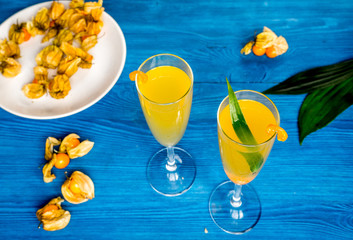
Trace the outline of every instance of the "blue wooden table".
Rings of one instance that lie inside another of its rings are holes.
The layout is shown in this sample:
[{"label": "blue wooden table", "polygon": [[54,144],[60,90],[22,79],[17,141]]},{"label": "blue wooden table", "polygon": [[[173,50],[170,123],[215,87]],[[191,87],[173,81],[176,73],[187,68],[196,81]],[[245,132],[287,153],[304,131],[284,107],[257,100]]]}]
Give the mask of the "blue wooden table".
[{"label": "blue wooden table", "polygon": [[[218,148],[216,126],[216,112],[219,104],[227,93],[225,77],[230,77],[234,89],[250,89],[262,91],[305,69],[335,63],[353,56],[353,2],[349,0],[324,1],[314,0],[284,1],[280,0],[254,1],[204,0],[192,1],[182,0],[132,1],[128,0],[114,1],[104,0],[105,10],[119,23],[126,37],[127,57],[124,71],[114,88],[100,101],[88,109],[72,116],[54,120],[32,120],[18,117],[0,109],[0,239],[353,239],[353,107],[349,108],[327,127],[308,136],[301,147],[298,142],[297,115],[304,96],[270,96],[277,106],[281,116],[281,126],[287,130],[290,138],[284,143],[276,142],[268,160],[260,174],[251,184],[257,190],[263,207],[261,219],[254,229],[240,237],[226,234],[214,224],[208,213],[208,198],[215,186],[227,179],[222,166]],[[155,140],[149,130],[140,107],[135,87],[128,77],[129,73],[137,68],[142,61],[155,54],[165,52],[176,54],[188,61],[194,72],[195,78],[193,105],[187,130],[179,145],[193,156],[197,165],[197,177],[191,189],[181,196],[171,198],[156,194],[146,181],[145,170],[148,159],[161,147]],[[96,189],[96,199],[80,205],[62,204],[72,215],[71,222],[64,230],[49,232],[37,228],[36,210],[60,194],[60,187],[65,178],[63,170],[56,170],[57,179],[49,184],[43,184],[41,169],[37,167],[43,163],[44,143],[48,136],[62,137],[73,132],[96,143],[93,149],[87,156],[71,162],[66,170],[70,173],[76,169],[86,173],[93,179]],[[240,55],[240,49],[253,35],[254,31],[261,31],[263,25],[286,37],[290,50],[284,55],[274,59],[262,57]],[[40,1],[8,1],[0,0],[0,23],[16,12]]]}]

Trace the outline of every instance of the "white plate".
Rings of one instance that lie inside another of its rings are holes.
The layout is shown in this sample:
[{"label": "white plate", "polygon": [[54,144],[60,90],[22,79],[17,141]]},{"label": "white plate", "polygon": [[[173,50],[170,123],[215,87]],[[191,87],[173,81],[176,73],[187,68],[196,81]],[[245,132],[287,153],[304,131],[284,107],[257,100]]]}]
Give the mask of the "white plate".
[{"label": "white plate", "polygon": [[[33,69],[36,66],[35,57],[42,49],[51,43],[42,44],[41,42],[43,35],[37,36],[20,45],[21,52],[21,56],[18,60],[22,66],[21,73],[14,78],[5,78],[0,73],[0,107],[11,113],[22,117],[36,119],[53,119],[68,116],[79,112],[89,107],[98,101],[107,94],[117,81],[124,67],[126,56],[126,45],[124,36],[119,26],[110,15],[104,12],[103,17],[104,25],[101,32],[98,37],[98,42],[96,46],[88,51],[94,57],[91,69],[80,69],[70,78],[71,86],[71,90],[65,98],[59,100],[52,98],[47,94],[40,98],[35,100],[29,99],[22,93],[22,87],[33,80],[34,76]],[[52,2],[44,2],[27,8],[15,14],[9,18],[0,25],[0,39],[8,38],[8,32],[11,25],[17,22],[25,22],[31,20],[34,15],[43,7],[49,8]],[[63,2],[67,8],[69,2]]]}]

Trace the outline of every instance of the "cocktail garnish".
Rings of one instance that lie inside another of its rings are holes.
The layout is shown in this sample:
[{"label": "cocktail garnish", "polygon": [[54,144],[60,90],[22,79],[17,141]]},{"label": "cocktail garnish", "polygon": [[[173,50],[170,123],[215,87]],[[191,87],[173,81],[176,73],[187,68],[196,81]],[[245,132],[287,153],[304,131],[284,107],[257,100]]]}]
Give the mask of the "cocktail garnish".
[{"label": "cocktail garnish", "polygon": [[246,122],[244,117],[237,99],[231,86],[229,83],[228,79],[226,79],[227,81],[229,97],[229,101],[230,113],[234,130],[236,134],[242,143],[250,145],[256,145],[257,143]]},{"label": "cocktail garnish", "polygon": [[282,142],[287,140],[288,136],[287,132],[284,129],[277,125],[273,124],[269,124],[267,128],[267,133],[269,136],[273,136],[277,131],[277,140],[282,141]]},{"label": "cocktail garnish", "polygon": [[145,72],[139,71],[134,71],[130,73],[129,76],[129,77],[131,81],[135,81],[136,80],[141,82],[144,83],[148,80],[148,78],[147,74],[143,73]]},{"label": "cocktail garnish", "polygon": [[[231,86],[227,78],[226,79],[228,85],[229,101],[230,114],[233,128],[241,143],[248,145],[257,145],[257,142],[250,130],[246,122],[237,99]],[[258,152],[250,152],[248,153],[242,153],[242,154],[248,163],[251,171],[254,172],[259,169],[262,165],[263,161],[263,156]]]}]

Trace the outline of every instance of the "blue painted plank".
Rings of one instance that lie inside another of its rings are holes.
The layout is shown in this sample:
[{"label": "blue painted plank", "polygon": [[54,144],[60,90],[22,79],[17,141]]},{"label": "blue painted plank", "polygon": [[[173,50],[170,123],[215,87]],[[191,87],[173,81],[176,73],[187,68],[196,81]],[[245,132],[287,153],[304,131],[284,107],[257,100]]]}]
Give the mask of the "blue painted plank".
[{"label": "blue painted plank", "polygon": [[[298,143],[297,116],[303,96],[269,96],[277,105],[281,115],[281,125],[289,132],[289,140],[284,143],[276,142],[265,167],[252,184],[258,192],[263,206],[262,216],[257,226],[246,235],[234,236],[224,233],[212,222],[208,212],[208,198],[214,187],[226,179],[219,155],[216,128],[216,112],[219,104],[227,93],[224,81],[226,76],[230,77],[234,89],[250,89],[262,91],[298,72],[309,68],[333,63],[352,57],[353,5],[350,0],[326,1],[229,1],[225,0],[171,1],[123,0],[118,2],[105,0],[104,6],[120,25],[126,37],[128,53],[125,68],[117,84],[100,102],[78,114],[61,119],[44,121],[29,120],[14,116],[0,109],[0,171],[0,239],[71,239],[75,236],[79,239],[302,239],[353,239],[353,194],[352,190],[353,128],[353,107],[349,108],[328,126],[308,136],[301,147]],[[195,183],[187,193],[174,198],[161,197],[151,189],[146,180],[145,169],[147,161],[161,146],[156,142],[148,129],[141,110],[134,84],[128,78],[129,72],[136,70],[143,59],[160,52],[169,52],[179,55],[189,62],[195,74],[194,99],[188,128],[179,145],[190,152],[197,163],[198,173]],[[47,136],[63,137],[70,132],[78,133],[84,139],[90,139],[96,143],[92,151],[85,157],[73,160],[66,170],[70,173],[77,169],[85,172],[93,179],[96,189],[96,199],[80,205],[63,204],[72,214],[71,223],[63,230],[51,233],[36,229],[38,223],[34,212],[50,199],[60,194],[60,187],[65,179],[64,170],[54,170],[58,178],[52,183],[44,185],[39,165],[43,163],[44,144]],[[240,56],[240,49],[252,37],[255,30],[259,31],[265,25],[287,38],[290,48],[285,55],[271,60],[264,57]],[[23,8],[40,2],[36,0],[6,2],[1,0],[0,22]],[[208,229],[208,234],[204,234],[204,228]]]}]

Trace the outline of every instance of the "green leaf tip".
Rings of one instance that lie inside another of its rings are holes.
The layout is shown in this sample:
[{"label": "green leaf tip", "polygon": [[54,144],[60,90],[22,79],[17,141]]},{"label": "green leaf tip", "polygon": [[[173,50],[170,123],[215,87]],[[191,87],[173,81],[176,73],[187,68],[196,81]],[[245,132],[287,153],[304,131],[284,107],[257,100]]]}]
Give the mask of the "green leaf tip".
[{"label": "green leaf tip", "polygon": [[[227,78],[226,78],[228,89],[230,114],[233,128],[241,143],[248,145],[257,145],[257,142],[247,124],[236,96]],[[242,153],[242,154],[248,163],[251,171],[254,172],[259,169],[262,165],[263,161],[263,156],[258,152],[254,152],[252,153]]]}]

